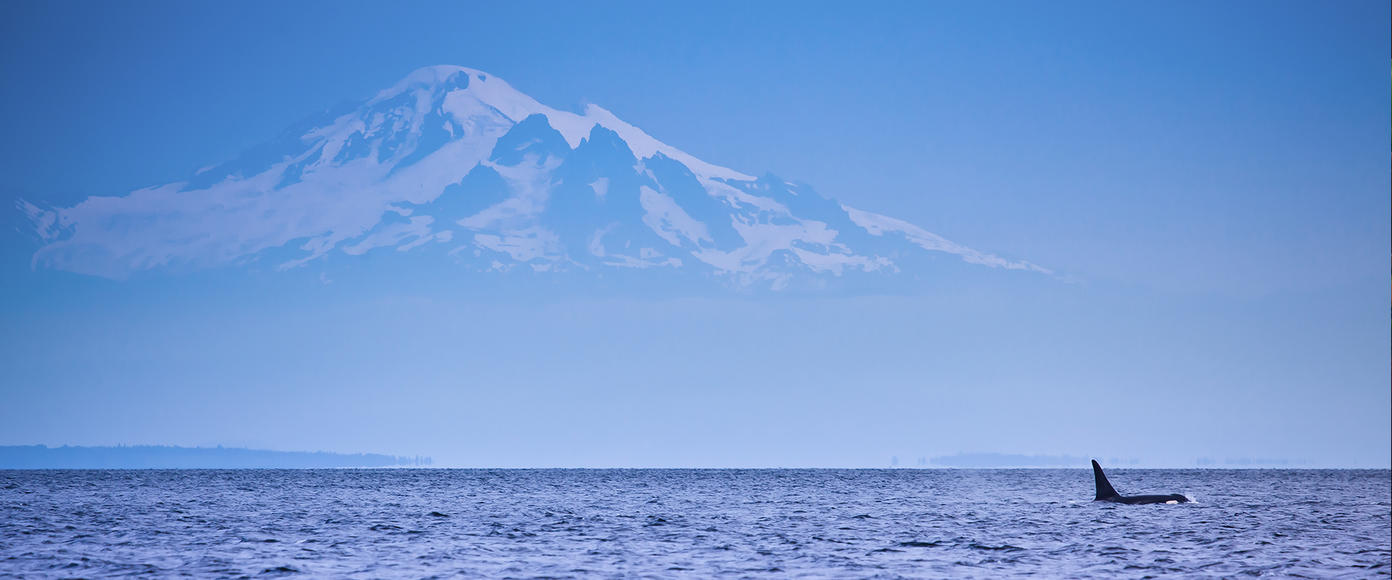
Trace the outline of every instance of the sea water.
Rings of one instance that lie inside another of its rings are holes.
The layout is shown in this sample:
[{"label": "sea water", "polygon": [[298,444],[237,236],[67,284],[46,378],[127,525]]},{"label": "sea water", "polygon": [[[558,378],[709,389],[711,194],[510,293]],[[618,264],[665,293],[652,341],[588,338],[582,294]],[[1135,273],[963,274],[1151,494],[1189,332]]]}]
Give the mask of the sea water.
[{"label": "sea water", "polygon": [[1390,574],[1392,476],[1388,470],[1108,470],[1112,483],[1123,493],[1183,493],[1196,501],[1188,504],[1134,506],[1091,502],[1094,489],[1091,470],[496,470],[370,469],[366,470],[200,470],[0,471],[0,576],[77,577],[128,575],[400,577],[459,576],[500,578],[571,577],[988,577],[1029,574],[1051,577],[1242,576],[1366,577]]}]

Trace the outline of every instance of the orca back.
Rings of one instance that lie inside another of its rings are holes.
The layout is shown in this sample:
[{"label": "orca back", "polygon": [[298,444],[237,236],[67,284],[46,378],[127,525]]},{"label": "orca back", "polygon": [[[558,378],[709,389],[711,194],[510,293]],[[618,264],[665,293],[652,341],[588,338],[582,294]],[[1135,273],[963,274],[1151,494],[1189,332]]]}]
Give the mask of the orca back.
[{"label": "orca back", "polygon": [[1096,494],[1095,501],[1104,500],[1117,497],[1120,495],[1112,486],[1104,474],[1102,469],[1096,460],[1092,460],[1092,465],[1094,473],[1096,486]]},{"label": "orca back", "polygon": [[1169,495],[1152,495],[1130,496],[1120,496],[1107,500],[1112,502],[1134,505],[1152,504],[1185,503],[1191,502],[1186,496],[1178,494],[1171,494]]}]

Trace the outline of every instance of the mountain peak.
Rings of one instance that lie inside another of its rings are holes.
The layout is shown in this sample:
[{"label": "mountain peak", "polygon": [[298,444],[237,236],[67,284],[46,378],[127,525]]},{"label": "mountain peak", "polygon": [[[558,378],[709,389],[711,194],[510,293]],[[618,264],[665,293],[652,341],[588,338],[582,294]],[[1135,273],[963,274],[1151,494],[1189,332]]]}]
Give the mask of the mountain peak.
[{"label": "mountain peak", "polygon": [[437,85],[445,83],[457,75],[481,76],[487,74],[476,69],[455,65],[442,64],[421,67],[411,72],[393,87],[397,89],[405,86],[414,85]]},{"label": "mountain peak", "polygon": [[894,273],[914,251],[954,253],[966,262],[1000,268],[1048,270],[967,248],[902,221],[843,206],[806,188],[769,177],[760,179],[707,162],[656,139],[596,104],[577,114],[547,107],[494,75],[461,66],[441,65],[419,68],[350,112],[329,118],[185,181],[142,189],[120,197],[94,197],[69,208],[44,209],[25,203],[20,206],[45,244],[34,254],[34,265],[115,278],[177,264],[210,267],[254,262],[275,254],[279,270],[387,248],[402,252],[440,251],[458,266],[486,271],[522,268],[534,271],[675,268],[733,282],[783,288],[799,278],[835,278],[854,272]]}]

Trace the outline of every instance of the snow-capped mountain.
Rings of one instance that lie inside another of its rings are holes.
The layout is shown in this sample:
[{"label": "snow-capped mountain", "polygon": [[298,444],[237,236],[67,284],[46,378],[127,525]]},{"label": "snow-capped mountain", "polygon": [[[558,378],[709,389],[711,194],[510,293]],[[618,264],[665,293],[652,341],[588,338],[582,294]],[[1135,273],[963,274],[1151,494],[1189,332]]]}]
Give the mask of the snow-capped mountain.
[{"label": "snow-capped mountain", "polygon": [[606,269],[681,269],[731,281],[779,288],[799,277],[845,276],[853,272],[897,272],[901,261],[916,253],[943,252],[983,266],[1046,272],[1043,268],[967,248],[903,221],[841,205],[805,187],[770,176],[758,178],[703,161],[654,138],[593,104],[579,114],[549,108],[487,73],[454,65],[423,68],[354,108],[313,119],[231,162],[199,171],[187,180],[143,189],[119,197],[93,197],[69,208],[44,208],[20,201],[44,245],[33,256],[33,265],[117,279],[144,270],[176,265],[203,267],[257,261],[285,269],[302,267],[335,254],[358,255],[373,251],[440,252],[443,266],[482,270],[599,271]]}]

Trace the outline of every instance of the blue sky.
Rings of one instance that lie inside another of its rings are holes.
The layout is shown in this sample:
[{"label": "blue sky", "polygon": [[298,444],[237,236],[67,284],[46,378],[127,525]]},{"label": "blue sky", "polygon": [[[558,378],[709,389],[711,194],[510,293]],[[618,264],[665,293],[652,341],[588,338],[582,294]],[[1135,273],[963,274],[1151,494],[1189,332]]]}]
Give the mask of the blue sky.
[{"label": "blue sky", "polygon": [[218,444],[430,455],[448,465],[553,466],[884,466],[890,460],[968,451],[1107,456],[1156,465],[1193,465],[1195,458],[1277,458],[1308,465],[1389,464],[1389,273],[1389,16],[1386,4],[1242,3],[1114,6],[1106,4],[957,6],[910,3],[804,10],[782,3],[580,7],[547,3],[509,5],[291,3],[25,3],[9,3],[0,36],[1,103],[14,114],[0,143],[3,195],[58,206],[178,180],[273,138],[301,118],[344,101],[367,98],[419,67],[449,62],[489,71],[545,104],[574,111],[591,102],[700,159],[755,175],[771,172],[858,207],[902,219],[969,246],[1044,265],[1058,277],[943,266],[912,292],[783,296],[709,291],[525,292],[487,277],[433,271],[448,265],[364,255],[358,272],[325,285],[314,268],[275,272],[227,268],[160,272],[114,281],[30,267],[38,243],[16,211],[3,217],[1,375],[0,444]]}]

